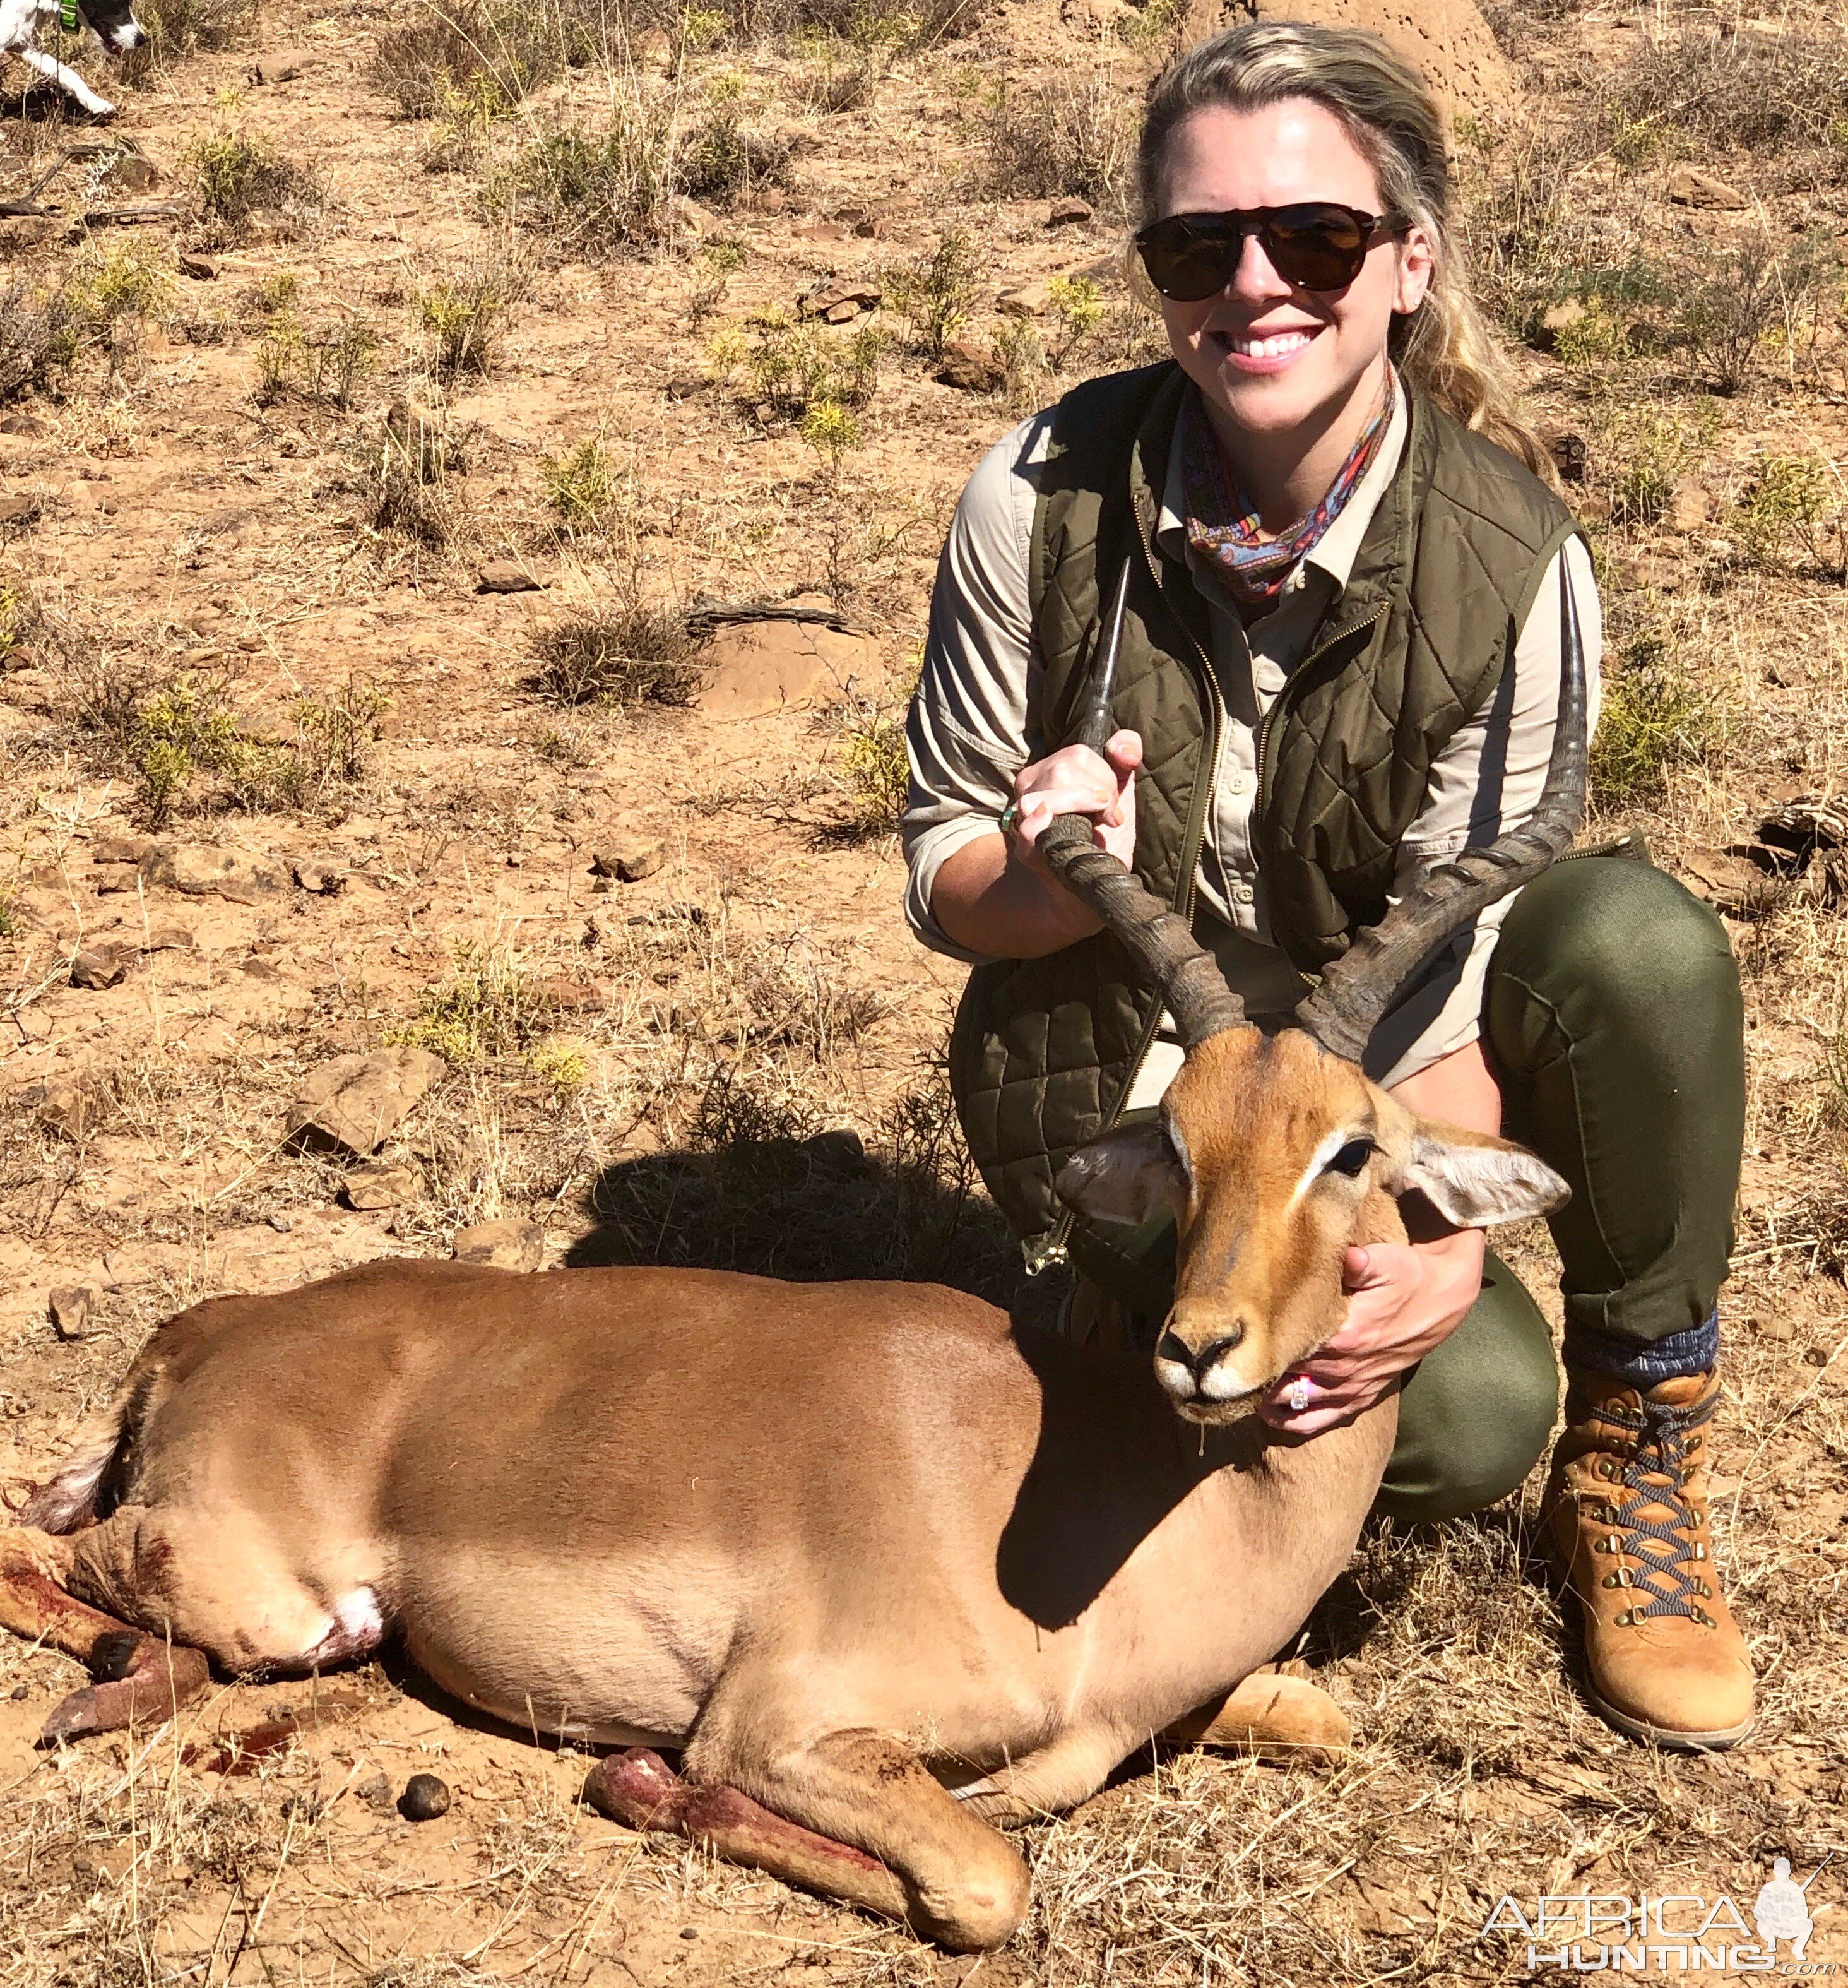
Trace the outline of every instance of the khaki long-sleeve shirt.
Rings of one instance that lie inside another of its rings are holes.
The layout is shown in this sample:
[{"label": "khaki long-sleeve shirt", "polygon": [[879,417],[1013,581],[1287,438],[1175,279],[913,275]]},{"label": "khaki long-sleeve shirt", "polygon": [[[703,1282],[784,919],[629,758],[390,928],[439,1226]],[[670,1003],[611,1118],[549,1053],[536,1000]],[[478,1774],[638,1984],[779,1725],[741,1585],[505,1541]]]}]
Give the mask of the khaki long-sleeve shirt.
[{"label": "khaki long-sleeve shirt", "polygon": [[[1039,718],[1039,667],[1032,647],[1028,574],[1032,519],[1051,420],[1049,410],[1019,424],[985,457],[964,490],[939,563],[922,674],[909,722],[910,792],[901,829],[908,866],[907,918],[922,942],[954,958],[981,962],[943,932],[931,912],[931,890],[944,861],[968,842],[996,832],[1017,771],[1048,751]],[[1247,627],[1210,566],[1188,545],[1177,448],[1171,456],[1156,541],[1168,556],[1185,560],[1211,614],[1215,687],[1222,707],[1220,749],[1196,892],[1203,925],[1231,986],[1254,1018],[1285,1015],[1307,989],[1273,938],[1250,838],[1258,726],[1346,582],[1370,522],[1401,459],[1409,421],[1403,390],[1377,456],[1337,518],[1290,576],[1274,609]],[[1514,659],[1488,710],[1460,729],[1434,764],[1424,802],[1401,843],[1395,882],[1400,894],[1434,864],[1529,819],[1540,794],[1556,724],[1561,658],[1556,560],[1518,635]],[[1491,908],[1432,965],[1377,1031],[1367,1064],[1388,1084],[1397,1083],[1477,1038],[1488,961],[1512,898]],[[1587,551],[1576,539],[1563,552],[1583,631],[1595,722],[1603,626]],[[1166,1028],[1140,1073],[1130,1104],[1153,1104],[1179,1066],[1180,1047]]]}]

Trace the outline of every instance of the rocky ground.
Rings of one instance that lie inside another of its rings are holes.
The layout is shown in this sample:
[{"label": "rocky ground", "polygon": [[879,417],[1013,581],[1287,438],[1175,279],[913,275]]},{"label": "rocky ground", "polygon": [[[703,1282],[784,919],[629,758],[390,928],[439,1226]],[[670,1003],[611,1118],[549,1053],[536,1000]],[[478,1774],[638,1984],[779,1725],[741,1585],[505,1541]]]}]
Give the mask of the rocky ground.
[{"label": "rocky ground", "polygon": [[[908,940],[892,816],[897,735],[938,545],[961,479],[1019,413],[1160,345],[1119,272],[1135,94],[1174,39],[1213,25],[1158,0],[1016,0],[917,17],[867,5],[469,15],[460,43],[415,8],[162,2],[155,56],[125,81],[106,127],[4,78],[0,201],[0,1480],[41,1477],[152,1323],[214,1291],[272,1289],[393,1252],[535,1264],[659,1259],[815,1275],[932,1276],[1035,1307],[955,1141],[938,1063],[961,972]],[[1569,1682],[1569,1645],[1528,1551],[1531,1499],[1430,1536],[1370,1533],[1302,1653],[1356,1717],[1360,1744],[1334,1771],[1188,1755],[1135,1763],[1081,1810],[1026,1831],[1035,1909],[1008,1949],[978,1964],[600,1821],[578,1805],[585,1759],[476,1726],[390,1664],[306,1683],[220,1687],[174,1729],[39,1756],[29,1741],[77,1666],[0,1641],[0,1977],[9,1984],[664,1981],[1483,1982],[1525,1976],[1522,1943],[1477,1932],[1504,1892],[1754,1894],[1779,1854],[1808,1875],[1842,1840],[1848,1428],[1843,1004],[1848,610],[1843,262],[1848,259],[1848,42],[1820,12],[1745,23],[1677,3],[1632,16],[1561,1],[1480,19],[1453,4],[1394,12],[1451,96],[1470,250],[1597,546],[1613,638],[1595,826],[1630,825],[1727,917],[1747,982],[1753,1090],[1715,1508],[1762,1685],[1759,1735],[1721,1759],[1655,1759],[1610,1734]],[[1815,1959],[1844,1959],[1840,1861],[1812,1886]],[[394,1804],[413,1770],[441,1774],[451,1806],[413,1824]],[[1543,1287],[1545,1236],[1508,1242]]]}]

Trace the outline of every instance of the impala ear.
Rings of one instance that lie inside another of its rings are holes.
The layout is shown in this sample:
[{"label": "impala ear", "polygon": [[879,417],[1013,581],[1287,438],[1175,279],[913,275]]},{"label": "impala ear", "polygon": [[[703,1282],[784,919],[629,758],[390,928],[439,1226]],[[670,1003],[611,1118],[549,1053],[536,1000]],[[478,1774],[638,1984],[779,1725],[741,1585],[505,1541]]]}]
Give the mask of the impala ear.
[{"label": "impala ear", "polygon": [[1424,1195],[1445,1219],[1458,1227],[1482,1227],[1549,1214],[1569,1199],[1570,1188],[1559,1174],[1525,1148],[1502,1139],[1438,1121],[1420,1120],[1415,1126],[1409,1161],[1393,1188],[1398,1192],[1415,1188]]},{"label": "impala ear", "polygon": [[1188,1185],[1185,1169],[1160,1122],[1157,1120],[1113,1131],[1074,1151],[1056,1177],[1056,1191],[1067,1205],[1089,1218],[1135,1226],[1148,1222],[1164,1205],[1177,1209],[1184,1204]]}]

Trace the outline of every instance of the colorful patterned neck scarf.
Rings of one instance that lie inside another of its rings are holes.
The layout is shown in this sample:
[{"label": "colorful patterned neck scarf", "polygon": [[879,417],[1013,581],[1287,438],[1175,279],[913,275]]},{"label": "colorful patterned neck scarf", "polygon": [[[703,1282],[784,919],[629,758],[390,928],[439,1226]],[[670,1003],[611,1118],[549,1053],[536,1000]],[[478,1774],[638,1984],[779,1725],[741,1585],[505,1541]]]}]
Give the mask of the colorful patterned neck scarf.
[{"label": "colorful patterned neck scarf", "polygon": [[1340,512],[1377,455],[1394,413],[1397,392],[1390,367],[1387,367],[1383,400],[1319,503],[1300,520],[1273,537],[1262,537],[1257,512],[1239,493],[1198,390],[1188,395],[1182,413],[1181,471],[1188,543],[1209,561],[1231,596],[1242,604],[1254,605],[1274,600],[1302,556],[1317,543]]}]

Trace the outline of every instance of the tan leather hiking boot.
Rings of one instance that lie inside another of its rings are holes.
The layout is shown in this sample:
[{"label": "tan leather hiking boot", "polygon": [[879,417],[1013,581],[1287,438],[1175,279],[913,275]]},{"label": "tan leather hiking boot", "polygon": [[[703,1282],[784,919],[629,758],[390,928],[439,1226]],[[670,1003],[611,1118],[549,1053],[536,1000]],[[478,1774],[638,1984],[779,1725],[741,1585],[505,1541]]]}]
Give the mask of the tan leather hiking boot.
[{"label": "tan leather hiking boot", "polygon": [[1546,1546],[1582,1611],[1587,1687],[1594,1709],[1620,1732],[1671,1748],[1706,1750],[1728,1747],[1745,1735],[1753,1719],[1753,1679],[1743,1638],[1718,1589],[1708,1506],[1709,1424],[1718,1393],[1717,1371],[1664,1381],[1645,1391],[1594,1372],[1569,1368],[1566,1428],[1556,1446],[1544,1510]]}]

